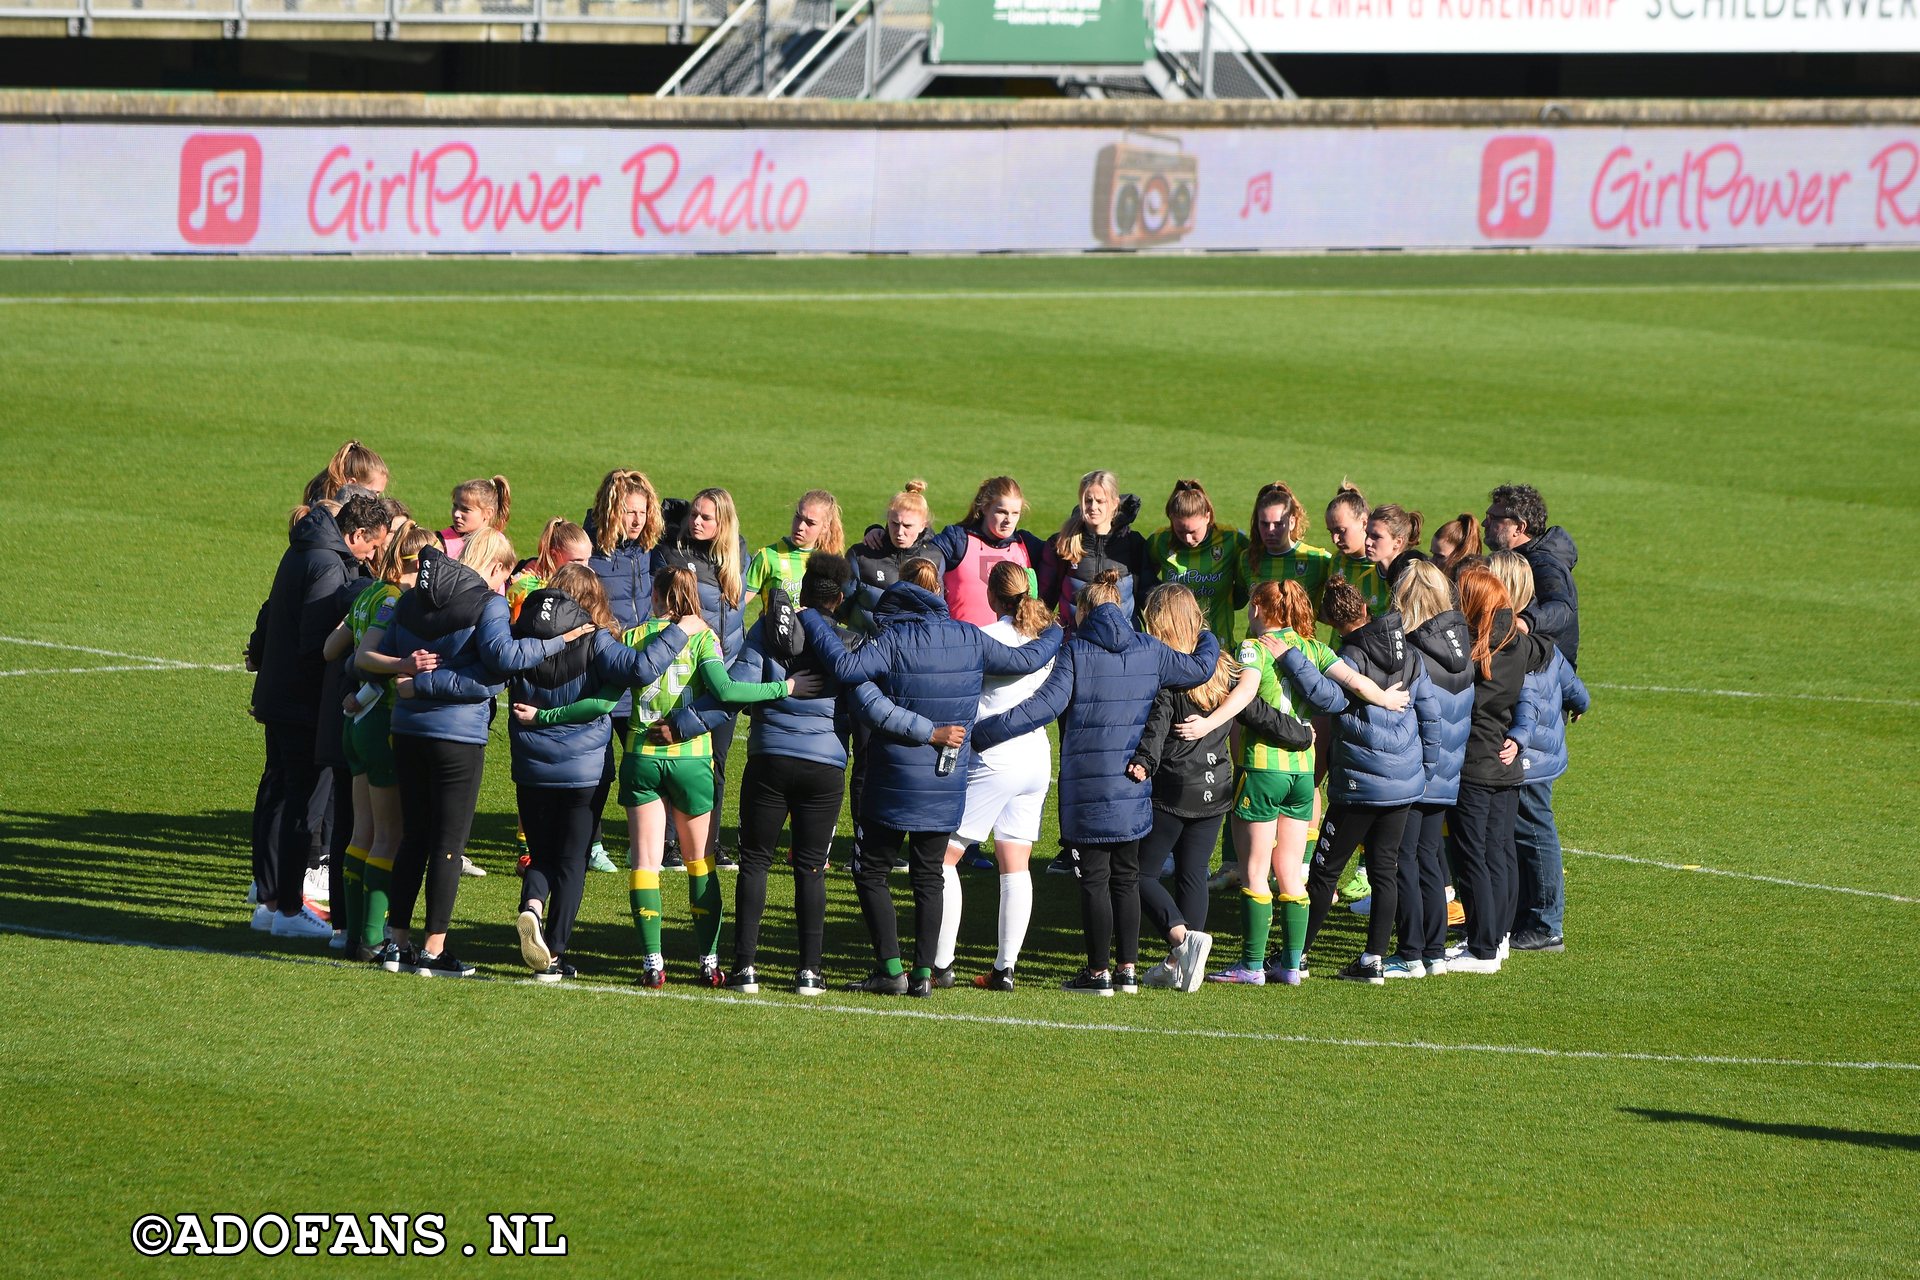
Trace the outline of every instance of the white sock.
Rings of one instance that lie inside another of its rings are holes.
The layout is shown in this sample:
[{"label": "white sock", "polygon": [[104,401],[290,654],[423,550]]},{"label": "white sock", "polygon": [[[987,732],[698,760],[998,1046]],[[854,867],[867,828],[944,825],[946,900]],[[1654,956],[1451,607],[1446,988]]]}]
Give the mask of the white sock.
[{"label": "white sock", "polygon": [[995,967],[1004,970],[1012,969],[1017,961],[1032,914],[1033,892],[1030,872],[1024,871],[1001,874],[999,880],[998,946]]},{"label": "white sock", "polygon": [[943,866],[942,919],[934,959],[936,968],[948,968],[954,963],[962,906],[962,894],[956,866]]},{"label": "white sock", "polygon": [[1381,962],[1381,957],[1375,954],[1363,952],[1359,958],[1361,965],[1379,965]]}]

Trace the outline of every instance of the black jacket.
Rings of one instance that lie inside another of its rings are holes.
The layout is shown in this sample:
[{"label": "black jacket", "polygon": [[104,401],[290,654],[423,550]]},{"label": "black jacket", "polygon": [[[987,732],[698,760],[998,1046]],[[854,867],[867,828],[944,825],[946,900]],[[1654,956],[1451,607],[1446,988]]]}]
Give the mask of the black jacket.
[{"label": "black jacket", "polygon": [[1428,560],[1430,557],[1416,547],[1408,546],[1401,554],[1381,570],[1381,576],[1390,588],[1397,585],[1399,580],[1410,566],[1417,561]]},{"label": "black jacket", "polygon": [[848,547],[847,555],[855,580],[848,591],[844,616],[849,626],[862,635],[871,636],[879,630],[873,614],[887,590],[899,580],[902,566],[910,559],[927,559],[943,578],[948,567],[945,556],[933,543],[931,535],[924,531],[915,545],[908,548],[896,548],[890,543],[877,552],[861,542]]},{"label": "black jacket", "polygon": [[1571,666],[1577,667],[1579,638],[1577,589],[1572,575],[1578,555],[1574,542],[1562,527],[1554,526],[1517,549],[1530,563],[1534,577],[1535,599],[1521,614],[1533,633],[1554,643]]},{"label": "black jacket", "polygon": [[[1191,716],[1205,716],[1186,689],[1163,689],[1156,697],[1130,764],[1140,765],[1150,777],[1154,807],[1191,820],[1224,814],[1232,807],[1234,771],[1230,743],[1231,723],[1200,740],[1186,741],[1171,732],[1174,726]],[[1301,750],[1313,745],[1312,726],[1257,698],[1236,719],[1290,750]]]},{"label": "black jacket", "polygon": [[252,698],[252,712],[260,722],[317,725],[325,675],[321,651],[326,639],[344,617],[369,575],[349,550],[332,515],[317,506],[293,527],[266,601],[261,608],[247,649],[258,668]]},{"label": "black jacket", "polygon": [[1526,776],[1519,756],[1510,764],[1502,764],[1498,755],[1505,740],[1512,735],[1525,746],[1527,728],[1516,724],[1516,717],[1523,707],[1522,694],[1526,673],[1544,669],[1551,657],[1552,646],[1538,635],[1514,632],[1511,611],[1500,610],[1493,622],[1493,642],[1496,646],[1511,632],[1513,640],[1491,657],[1491,676],[1483,677],[1474,665],[1474,699],[1462,774],[1462,783],[1499,790],[1523,784]]}]

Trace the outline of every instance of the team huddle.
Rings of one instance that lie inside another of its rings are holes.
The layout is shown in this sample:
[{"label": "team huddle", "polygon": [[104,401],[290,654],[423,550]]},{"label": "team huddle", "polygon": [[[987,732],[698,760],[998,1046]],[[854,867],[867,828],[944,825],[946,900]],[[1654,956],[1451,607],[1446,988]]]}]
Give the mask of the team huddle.
[{"label": "team huddle", "polygon": [[[1563,949],[1564,891],[1551,793],[1567,766],[1566,727],[1589,707],[1579,676],[1574,544],[1530,485],[1496,487],[1484,522],[1462,513],[1422,543],[1422,514],[1342,486],[1324,509],[1329,549],[1311,545],[1309,512],[1285,483],[1258,489],[1247,534],[1221,522],[1199,481],[1175,482],[1157,533],[1135,531],[1140,504],[1105,470],[1081,477],[1078,504],[1049,539],[1025,531],[1023,490],[1006,475],[982,483],[962,521],[936,529],[924,484],[914,481],[852,542],[830,491],[802,493],[785,538],[751,553],[725,488],[663,501],[640,470],[608,471],[581,523],[550,518],[524,561],[507,535],[512,489],[500,475],[455,486],[449,527],[430,532],[390,497],[380,455],[350,440],[310,484],[245,654],[267,747],[253,827],[254,927],[279,937],[323,939],[393,973],[470,976],[447,942],[461,876],[485,873],[466,856],[494,720],[505,719],[521,840],[518,950],[537,980],[574,978],[567,948],[591,871],[617,872],[600,832],[611,793],[627,813],[629,896],[645,988],[664,986],[661,874],[684,869],[699,984],[756,993],[769,876],[784,831],[794,883],[795,993],[825,992],[825,878],[843,803],[854,817],[848,864],[873,951],[870,971],[847,990],[920,996],[954,985],[963,862],[999,872],[995,960],[974,986],[1011,992],[1034,906],[1032,861],[1048,793],[1056,788],[1061,850],[1048,867],[1076,877],[1086,956],[1065,989],[1096,995],[1217,983],[1298,985],[1336,904],[1367,917],[1364,950],[1336,973],[1355,982],[1499,971],[1511,953]],[[1209,898],[1219,886],[1238,889],[1239,957],[1210,971]],[[737,866],[718,844],[729,756],[742,710],[749,724],[737,810]],[[888,877],[902,869],[912,886],[912,955],[905,955]],[[737,870],[731,964],[722,966],[723,866]],[[316,839],[332,849],[327,887],[307,883]],[[1141,965],[1143,921],[1158,962]],[[1046,727],[1058,722],[1058,771]]]}]

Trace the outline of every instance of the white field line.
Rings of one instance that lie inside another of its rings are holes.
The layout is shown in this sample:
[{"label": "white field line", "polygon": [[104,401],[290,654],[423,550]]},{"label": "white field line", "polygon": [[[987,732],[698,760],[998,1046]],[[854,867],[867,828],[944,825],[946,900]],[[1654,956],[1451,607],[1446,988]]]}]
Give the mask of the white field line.
[{"label": "white field line", "polygon": [[1690,864],[1680,864],[1619,854],[1563,847],[1563,853],[1667,870],[1737,879],[1786,887],[1871,898],[1900,903],[1920,903],[1920,897],[1842,886],[1836,886]]},{"label": "white field line", "polygon": [[135,671],[176,671],[199,670],[235,671],[242,670],[242,664],[204,664],[83,646],[0,635],[0,644],[10,644],[128,660],[126,665],[105,665],[86,667],[0,670],[0,678],[42,675],[64,675]]},{"label": "white field line", "polygon": [[1900,292],[1920,291],[1920,281],[1864,281],[1759,282],[1580,285],[1345,287],[1272,287],[1065,289],[982,289],[867,291],[695,291],[644,293],[499,293],[179,295],[0,295],[0,306],[203,305],[589,304],[853,304],[1052,301],[1370,298],[1381,299],[1534,296]]},{"label": "white field line", "polygon": [[[676,992],[655,992],[595,983],[561,983],[560,987],[577,992],[645,1000],[669,1000],[744,1008],[763,1008],[825,1016],[896,1018],[928,1022],[1066,1032],[1221,1040],[1342,1049],[1401,1050],[1437,1054],[1460,1053],[1570,1061],[1626,1062],[1696,1066],[1911,1072],[1920,1072],[1920,1062],[1795,1059],[1621,1051],[1556,1049],[1537,1046],[1332,1037],[1201,1028],[1170,1028],[944,1012],[891,1005],[846,1004]],[[364,970],[367,966],[315,956],[226,951],[198,945],[161,943],[0,922],[0,932],[71,942]],[[547,986],[528,978],[505,980],[505,985]]]},{"label": "white field line", "polygon": [[1913,708],[1920,708],[1920,699],[1880,698],[1859,696],[1703,688],[1651,685],[1588,682],[1590,688],[1617,691],[1767,700],[1771,699]]}]

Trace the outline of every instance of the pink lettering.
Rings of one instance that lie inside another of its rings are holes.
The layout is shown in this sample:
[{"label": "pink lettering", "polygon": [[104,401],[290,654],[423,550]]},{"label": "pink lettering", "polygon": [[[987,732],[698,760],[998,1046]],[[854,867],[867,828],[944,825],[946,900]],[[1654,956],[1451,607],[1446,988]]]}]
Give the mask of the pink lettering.
[{"label": "pink lettering", "polygon": [[[646,231],[641,222],[641,209],[643,205],[656,230],[663,235],[674,235],[674,227],[660,217],[656,205],[677,178],[680,168],[678,150],[669,144],[653,144],[633,154],[622,166],[622,171],[633,173],[633,192],[630,213],[631,227],[636,238],[644,238]],[[649,191],[645,183],[649,158],[662,155],[672,165],[658,186]]]},{"label": "pink lettering", "polygon": [[[357,184],[359,176],[350,171],[328,185],[328,176],[335,162],[350,158],[350,148],[341,144],[328,152],[317,169],[310,187],[307,208],[310,228],[318,235],[329,236],[344,228],[349,240],[358,239],[353,219],[354,199],[351,193]],[[328,220],[323,223],[318,202],[323,188],[331,195],[339,195],[344,188],[350,193]]]},{"label": "pink lettering", "polygon": [[1920,148],[1913,143],[1904,141],[1891,144],[1880,151],[1868,163],[1876,171],[1875,226],[1884,229],[1891,225],[1903,227],[1920,225],[1920,193],[1916,193],[1916,199],[1910,211],[1903,209],[1900,200],[1920,175]]}]

